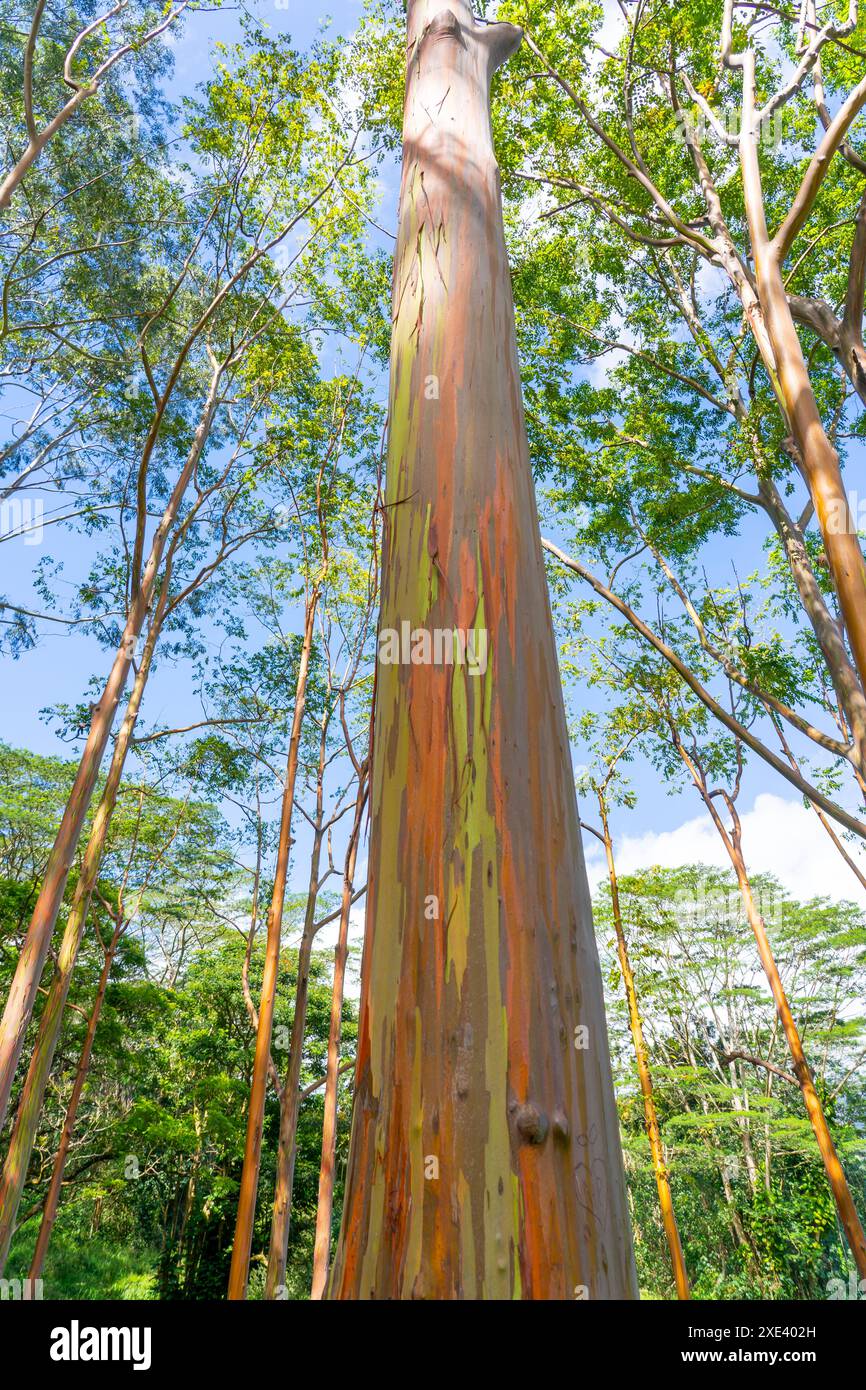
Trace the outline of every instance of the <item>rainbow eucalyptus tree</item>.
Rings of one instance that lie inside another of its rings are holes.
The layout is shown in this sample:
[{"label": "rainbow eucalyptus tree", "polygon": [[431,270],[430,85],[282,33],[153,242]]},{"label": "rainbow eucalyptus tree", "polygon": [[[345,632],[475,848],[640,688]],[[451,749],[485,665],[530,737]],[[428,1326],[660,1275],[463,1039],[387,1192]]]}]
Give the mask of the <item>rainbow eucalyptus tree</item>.
[{"label": "rainbow eucalyptus tree", "polygon": [[490,76],[519,46],[522,32],[511,24],[478,25],[464,0],[410,0],[400,221],[394,272],[390,415],[373,764],[369,896],[352,1135],[342,1229],[328,1296],[333,1299],[502,1299],[631,1298],[637,1295],[600,977],[580,840],[569,749],[525,430],[499,184],[489,116]]}]

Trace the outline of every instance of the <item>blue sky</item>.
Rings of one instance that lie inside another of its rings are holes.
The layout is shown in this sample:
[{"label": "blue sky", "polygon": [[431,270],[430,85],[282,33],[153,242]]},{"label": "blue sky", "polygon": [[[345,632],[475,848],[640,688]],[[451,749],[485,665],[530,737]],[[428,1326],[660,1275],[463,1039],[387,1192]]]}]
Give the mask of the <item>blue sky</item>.
[{"label": "blue sky", "polygon": [[[71,752],[38,713],[47,704],[79,701],[92,674],[106,670],[106,657],[94,641],[54,625],[46,627],[40,644],[15,663],[4,659],[0,692],[0,735],[6,742],[46,752]],[[740,808],[746,814],[746,848],[755,869],[775,868],[792,891],[805,895],[839,882],[838,859],[812,814],[802,807],[792,790],[754,759],[745,780]],[[678,863],[699,857],[722,864],[724,855],[692,792],[668,797],[653,768],[636,763],[634,781],[639,798],[636,810],[613,816],[623,871],[654,862]],[[298,47],[305,47],[319,36],[351,33],[362,11],[361,0],[334,0],[325,6],[312,0],[287,0],[284,6],[252,4],[247,9],[264,24],[289,35]],[[171,96],[189,92],[209,74],[213,44],[230,41],[238,35],[240,11],[229,8],[192,16],[175,46],[176,66],[169,89]],[[149,728],[181,723],[201,716],[185,670],[163,664],[149,685],[144,714]],[[17,540],[0,546],[0,592],[41,610],[43,603],[27,590],[27,575],[45,550]],[[724,563],[734,560],[743,575],[761,564],[759,528],[746,526],[742,539],[726,548]],[[80,542],[59,528],[51,528],[45,547],[55,559],[66,559],[72,576],[81,562]],[[384,172],[380,218],[386,227],[393,225],[398,171]],[[599,878],[602,866],[594,843],[590,839],[587,846],[592,881]],[[301,851],[292,885],[301,888],[307,871]],[[214,631],[208,638],[218,644],[221,635]],[[59,585],[62,607],[63,579]]]},{"label": "blue sky", "polygon": [[[6,658],[0,664],[0,737],[10,745],[27,747],[42,753],[73,757],[78,746],[60,741],[53,723],[40,714],[47,706],[79,703],[94,673],[104,676],[110,659],[96,640],[59,624],[42,623],[39,644],[14,662]],[[35,545],[35,536],[0,543],[0,594],[21,605],[43,613],[46,605],[28,579],[37,563],[48,555],[67,569],[53,583],[59,613],[65,610],[64,598],[89,562],[89,543],[59,526],[52,526]],[[172,99],[191,93],[212,71],[214,45],[233,42],[240,34],[241,9],[228,5],[221,9],[192,15],[174,42],[174,71],[165,91]],[[268,3],[246,5],[245,11],[276,32],[288,34],[297,48],[305,48],[319,37],[352,32],[362,9],[360,0],[345,0],[326,6],[290,0],[287,8]],[[201,707],[191,687],[188,667],[158,663],[147,689],[142,722],[149,728],[172,727],[201,718]],[[8,391],[0,400],[0,418],[5,428],[19,418],[24,405],[21,398]],[[302,888],[307,872],[303,832],[299,837],[293,888]],[[212,651],[219,646],[223,635],[216,629],[205,634]]]}]

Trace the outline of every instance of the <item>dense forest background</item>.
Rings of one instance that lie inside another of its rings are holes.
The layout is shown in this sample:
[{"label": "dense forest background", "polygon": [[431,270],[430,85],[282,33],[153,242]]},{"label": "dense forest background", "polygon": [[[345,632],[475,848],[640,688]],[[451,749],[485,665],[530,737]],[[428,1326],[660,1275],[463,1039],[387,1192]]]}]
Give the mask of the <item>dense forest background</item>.
[{"label": "dense forest background", "polygon": [[[51,1296],[94,1298],[211,1298],[224,1296],[243,1145],[242,1115],[248,1094],[254,1036],[241,987],[250,884],[237,868],[233,837],[212,804],[179,800],[146,782],[126,786],[111,858],[85,943],[32,1161],[21,1221],[6,1277],[26,1277],[39,1223],[40,1201],[51,1167],[123,878],[131,856],[144,880],[126,881],[131,918],[112,969],[44,1279]],[[624,877],[620,889],[684,1247],[696,1297],[821,1299],[849,1277],[846,1252],[812,1135],[792,1082],[727,1055],[739,1051],[786,1066],[771,1005],[746,935],[736,884],[724,871],[692,866]],[[790,989],[837,1137],[862,1200],[865,1180],[860,1150],[866,1095],[854,1071],[861,1020],[846,1002],[864,990],[864,916],[855,906],[794,902],[771,880],[756,881]],[[608,895],[596,902],[642,1296],[673,1297],[612,932]],[[3,930],[8,941],[22,931],[55,821],[74,770],[68,762],[2,748]],[[287,1297],[309,1297],[321,1140],[321,1088],[302,1102]],[[304,1088],[322,1081],[327,1044],[332,952],[315,951],[302,1076]],[[284,1063],[296,977],[296,951],[287,947],[277,1003],[275,1061]],[[274,1182],[279,1106],[273,1094],[267,1106],[261,1182],[265,1194]],[[351,1097],[346,1078],[341,1089],[338,1176],[344,1167]],[[306,900],[301,894],[291,900],[286,932],[293,941]],[[266,1249],[271,1208],[261,1201],[255,1248]],[[344,1021],[345,1057],[352,1057],[354,1008],[348,1001]],[[262,1292],[262,1255],[251,1276],[251,1298]],[[253,956],[251,977],[260,971],[260,951]]]},{"label": "dense forest background", "polygon": [[[0,7],[0,91],[7,181],[0,196],[0,509],[0,998],[8,995],[88,742],[103,717],[106,672],[124,675],[71,852],[3,1128],[6,1280],[26,1280],[38,1249],[45,1298],[222,1299],[230,1277],[268,937],[278,902],[276,987],[247,1295],[265,1297],[274,1190],[288,1173],[290,1218],[283,1298],[310,1298],[318,1225],[328,1259],[339,1225],[349,1135],[366,867],[369,729],[374,691],[394,212],[405,64],[405,7],[374,2],[298,41],[290,13],[127,0],[104,16],[97,3]],[[763,930],[855,1208],[866,1213],[866,704],[855,624],[836,566],[835,543],[755,317],[755,193],[724,118],[743,96],[717,69],[725,3],[512,3],[475,8],[525,26],[528,41],[494,80],[493,103],[528,431],[588,858],[641,1296],[677,1296],[659,1194],[667,1181],[693,1298],[856,1298],[859,1275],[759,939]],[[857,501],[866,383],[862,336],[866,219],[860,109],[866,26],[855,5],[736,6],[737,42],[758,54],[760,204],[771,227],[794,216],[782,264],[816,410]],[[806,899],[750,851],[750,810],[758,797],[795,810],[823,879]],[[630,865],[628,848],[646,829],[699,817],[716,848],[705,862]],[[801,206],[812,147],[858,93],[821,182]],[[658,1143],[646,1112],[643,1065],[649,1067]]]}]

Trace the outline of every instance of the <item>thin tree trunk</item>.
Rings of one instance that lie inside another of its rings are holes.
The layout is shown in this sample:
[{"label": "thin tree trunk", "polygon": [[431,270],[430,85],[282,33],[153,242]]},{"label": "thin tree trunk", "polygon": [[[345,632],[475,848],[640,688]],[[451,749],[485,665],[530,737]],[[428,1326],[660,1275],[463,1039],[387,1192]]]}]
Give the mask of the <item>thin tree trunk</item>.
[{"label": "thin tree trunk", "polygon": [[813,1081],[801,1040],[778,969],[762,916],[755,901],[741,848],[739,820],[730,796],[726,800],[734,828],[728,832],[697,767],[680,740],[674,732],[674,743],[698,790],[724,844],[735,872],[746,914],[756,942],[761,963],[771,991],[793,1063],[793,1068],[822,1159],[840,1219],[861,1277],[866,1278],[866,1238]]},{"label": "thin tree trunk", "polygon": [[324,1102],[322,1151],[319,1180],[311,1297],[311,1301],[323,1299],[329,1270],[336,1154],[339,1061],[345,977],[348,955],[348,939],[356,862],[362,820],[367,798],[367,767],[365,763],[363,785],[359,785],[354,818],[346,853],[338,937],[335,954]]},{"label": "thin tree trunk", "polygon": [[276,1299],[285,1286],[294,1174],[297,1150],[297,1126],[300,1102],[300,1081],[309,993],[310,964],[316,928],[315,921],[323,838],[324,792],[329,715],[326,711],[322,718],[316,790],[316,810],[305,916],[298,953],[295,1001],[286,1078],[280,1097],[280,1125],[270,1246],[265,1291],[265,1299]]},{"label": "thin tree trunk", "polygon": [[824,429],[786,291],[782,267],[785,229],[771,241],[768,233],[758,157],[759,130],[754,104],[755,82],[753,51],[743,53],[743,110],[740,149],[745,204],[755,266],[755,279],[768,342],[756,338],[793,439],[823,539],[824,548],[862,689],[866,689],[866,571],[855,520],[852,516],[837,454]]},{"label": "thin tree trunk", "polygon": [[61,944],[58,961],[42,1014],[0,1181],[0,1274],[5,1266],[55,1052],[62,1029],[66,1002],[122,779],[122,775],[139,712],[165,610],[168,588],[165,584],[151,625],[122,724],[118,733],[106,782],[94,819]]},{"label": "thin tree trunk", "polygon": [[69,798],[64,811],[16,969],[0,1026],[0,1130],[4,1124],[20,1055],[51,938],[63,898],[70,869],[94,791],[119,700],[123,694],[136,645],[150,607],[167,538],[208,437],[216,410],[223,367],[215,366],[197,430],[183,468],[155,532],[148,561],[130,609],[121,641],[100,699],[92,709],[91,725]]},{"label": "thin tree trunk", "polygon": [[246,1295],[260,1163],[265,1101],[281,940],[282,921],[292,839],[291,833],[294,798],[316,611],[318,603],[318,589],[313,587],[307,599],[304,633],[299,664],[282,808],[275,878],[267,924],[266,949],[247,1124],[245,1149],[232,1254],[228,1294],[229,1300],[243,1300]]},{"label": "thin tree trunk", "polygon": [[599,788],[597,794],[607,863],[618,956],[626,994],[630,1025],[644,1107],[645,1126],[650,1148],[663,1224],[670,1255],[678,1300],[690,1299],[690,1287],[673,1202],[668,1171],[656,1111],[652,1079],[634,978],[625,937],[618,888],[618,882],[604,794]]},{"label": "thin tree trunk", "polygon": [[[815,813],[834,846],[848,867],[855,876],[862,889],[866,890],[866,876],[853,858],[848,852],[844,844],[835,831],[828,818],[819,806],[810,800],[809,804]],[[780,722],[772,713],[768,711],[778,735],[782,748],[793,768],[799,771],[799,766],[787,740]]]},{"label": "thin tree trunk", "polygon": [[[243,996],[252,1029],[257,1032],[259,1024],[259,1013],[252,995],[249,982],[249,974],[258,926],[262,860],[262,830],[261,809],[257,779],[257,844],[253,894],[249,928],[241,975]],[[279,1098],[281,1091],[280,1079],[271,1055],[268,1064],[269,1075],[276,1094]]]},{"label": "thin tree trunk", "polygon": [[85,1037],[55,1159],[29,1275],[32,1281],[42,1277],[45,1257],[56,1217],[60,1199],[66,1162],[85,1082],[89,1073],[94,1042],[107,986],[120,938],[125,926],[120,916],[105,954],[94,1003],[89,1018]]},{"label": "thin tree trunk", "polygon": [[740,1131],[746,1173],[750,1191],[754,1198],[759,1186],[758,1170],[751,1139],[750,1118],[747,1107],[740,1095],[739,1088],[742,1084],[735,1061],[729,1061],[728,1066],[729,1079],[728,1083],[731,1095],[731,1104],[737,1119],[737,1124]]},{"label": "thin tree trunk", "polygon": [[95,93],[96,87],[89,84],[77,91],[43,130],[31,136],[25,149],[12,167],[6,174],[0,184],[0,210],[8,208],[14,194],[31,167],[56,133],[76,112],[84,100]]},{"label": "thin tree trunk", "polygon": [[771,477],[759,475],[759,491],[764,507],[780,538],[802,606],[810,623],[844,714],[850,728],[856,766],[861,776],[866,775],[866,698],[860,678],[849,656],[841,626],[831,612],[815,575],[802,530],[789,514],[775,482]]},{"label": "thin tree trunk", "polygon": [[[402,189],[394,277],[389,441],[375,722],[372,758],[370,867],[353,1122],[342,1225],[328,1295],[331,1300],[637,1298],[636,1281],[600,974],[578,824],[569,747],[523,415],[511,291],[488,106],[490,74],[518,48],[521,32],[511,24],[476,25],[466,0],[410,0]],[[476,642],[475,660],[458,660],[465,637]],[[420,630],[410,661],[400,639]]]},{"label": "thin tree trunk", "polygon": [[76,90],[41,131],[37,127],[34,117],[33,82],[36,47],[46,0],[37,0],[25,48],[23,70],[24,106],[28,140],[26,148],[0,182],[0,210],[9,206],[14,193],[30,168],[56,133],[71,119],[86,100],[96,94],[109,71],[128,54],[138,51],[162,34],[186,8],[187,0],[162,13],[154,27],[133,41],[121,42],[104,56],[88,81],[80,84],[72,78],[72,64],[84,40],[103,25],[109,19],[123,7],[120,3],[97,19],[90,19],[78,33],[66,52],[63,65],[63,79]]}]

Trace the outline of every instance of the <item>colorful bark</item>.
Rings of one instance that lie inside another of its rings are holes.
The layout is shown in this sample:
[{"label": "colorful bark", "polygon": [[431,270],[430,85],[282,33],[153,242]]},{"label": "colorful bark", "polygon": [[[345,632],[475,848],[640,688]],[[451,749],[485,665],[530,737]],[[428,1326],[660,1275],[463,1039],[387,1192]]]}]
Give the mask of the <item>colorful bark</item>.
[{"label": "colorful bark", "polygon": [[465,0],[416,0],[409,5],[403,177],[394,279],[390,419],[380,629],[486,630],[488,661],[477,664],[378,664],[373,748],[369,885],[352,1137],[342,1229],[329,1298],[553,1299],[637,1297],[600,978],[578,826],[568,742],[522,407],[511,293],[488,108],[489,76],[518,46],[521,32],[510,25],[476,26]]}]

